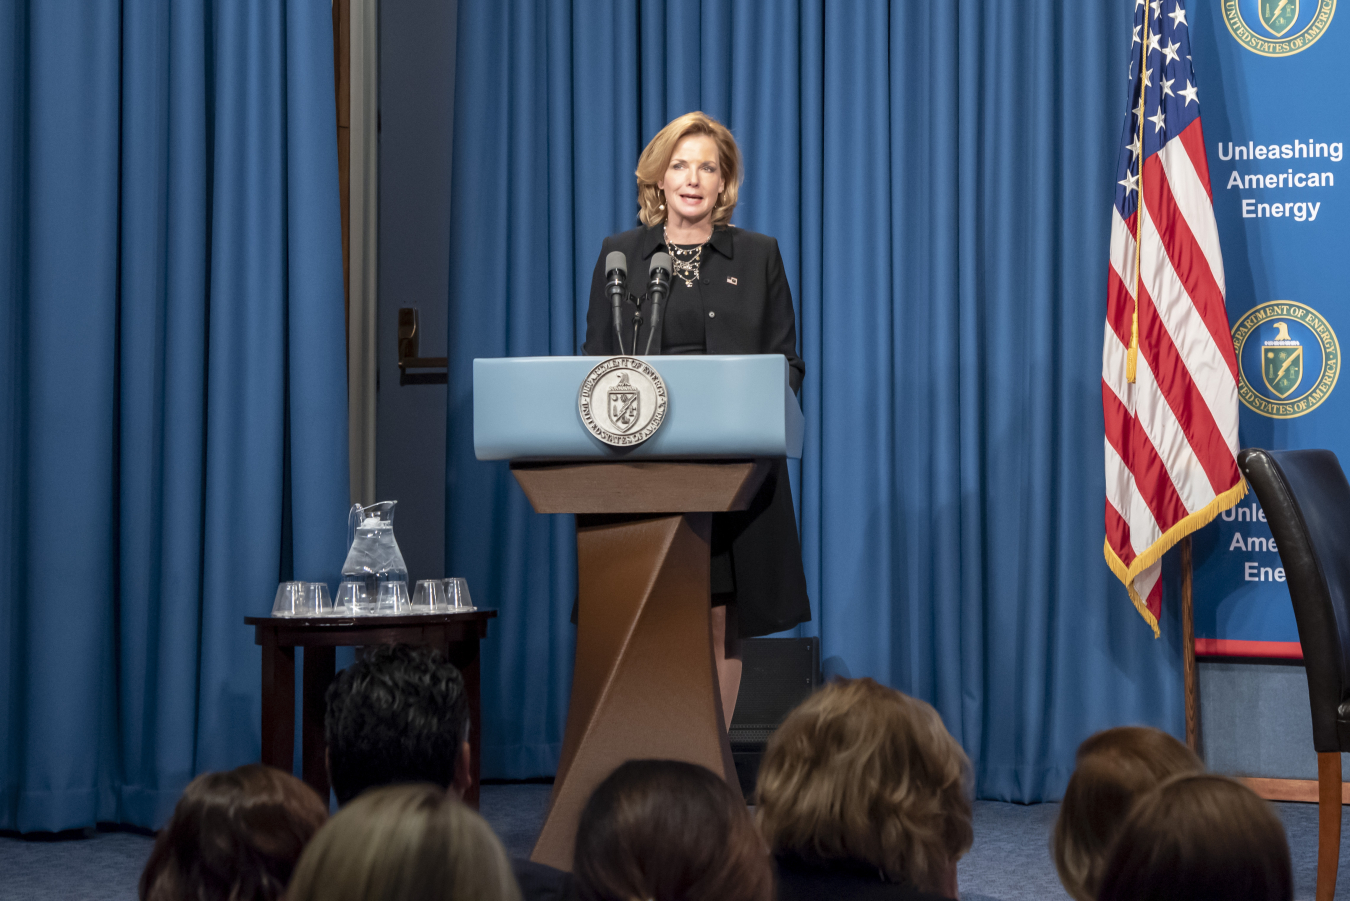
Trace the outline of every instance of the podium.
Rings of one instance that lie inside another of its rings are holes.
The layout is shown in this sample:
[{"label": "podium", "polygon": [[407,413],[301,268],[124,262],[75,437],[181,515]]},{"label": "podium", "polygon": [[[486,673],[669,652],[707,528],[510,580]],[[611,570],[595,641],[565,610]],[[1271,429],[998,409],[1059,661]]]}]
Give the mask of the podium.
[{"label": "podium", "polygon": [[512,471],[537,513],[576,513],[579,585],[576,660],[564,742],[547,818],[531,857],[535,861],[570,871],[577,820],[593,789],[626,759],[677,758],[705,766],[737,785],[720,699],[712,647],[709,580],[711,513],[746,509],[777,457],[800,456],[805,422],[788,383],[787,361],[782,355],[680,356],[641,358],[659,372],[669,392],[665,420],[651,438],[636,447],[614,449],[587,431],[578,409],[578,391],[599,356],[474,360],[475,451],[479,459],[510,459]]}]

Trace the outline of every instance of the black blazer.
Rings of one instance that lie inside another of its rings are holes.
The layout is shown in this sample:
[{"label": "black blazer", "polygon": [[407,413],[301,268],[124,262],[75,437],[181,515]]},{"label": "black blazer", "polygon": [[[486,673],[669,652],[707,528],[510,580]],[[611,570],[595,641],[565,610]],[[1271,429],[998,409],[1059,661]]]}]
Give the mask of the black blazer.
[{"label": "black blazer", "polygon": [[[714,515],[712,526],[712,573],[718,603],[736,603],[740,637],[751,637],[785,630],[811,618],[786,462],[780,458],[746,511]],[[700,266],[700,291],[705,313],[705,347],[708,354],[782,353],[788,360],[790,387],[799,391],[805,367],[796,350],[795,317],[790,290],[775,238],[729,226],[715,227]],[[594,272],[587,315],[585,354],[606,356],[621,353],[612,323],[612,307],[605,293],[605,260],[610,251],[622,251],[627,258],[629,297],[623,304],[624,350],[631,353],[632,325],[637,306],[633,298],[645,296],[651,255],[664,244],[662,227],[642,227],[605,238]],[[645,299],[638,348],[645,346],[650,324]]]},{"label": "black blazer", "polygon": [[[805,367],[796,350],[795,317],[791,295],[776,238],[729,226],[716,226],[701,264],[701,293],[705,315],[705,338],[707,354],[782,354],[788,359],[790,384],[794,391],[799,391]],[[639,336],[639,349],[645,346],[651,320],[645,298],[651,255],[663,245],[663,227],[642,227],[605,238],[594,272],[587,316],[587,331],[584,354],[606,356],[620,353],[612,323],[612,307],[605,293],[605,259],[610,252],[622,251],[628,260],[628,299],[623,303],[624,350],[631,354],[632,324],[638,307],[633,298],[643,298],[642,310],[644,319]]]}]

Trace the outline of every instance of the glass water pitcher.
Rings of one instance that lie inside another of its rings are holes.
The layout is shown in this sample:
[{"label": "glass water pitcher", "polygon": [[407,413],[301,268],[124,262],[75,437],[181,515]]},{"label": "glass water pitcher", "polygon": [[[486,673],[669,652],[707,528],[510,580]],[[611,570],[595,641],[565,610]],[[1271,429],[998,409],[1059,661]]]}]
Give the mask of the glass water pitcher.
[{"label": "glass water pitcher", "polygon": [[355,614],[396,614],[408,612],[407,568],[394,536],[393,517],[397,501],[386,501],[363,506],[355,503],[350,510],[348,523],[349,551],[342,569],[342,579],[335,612],[349,612]]}]

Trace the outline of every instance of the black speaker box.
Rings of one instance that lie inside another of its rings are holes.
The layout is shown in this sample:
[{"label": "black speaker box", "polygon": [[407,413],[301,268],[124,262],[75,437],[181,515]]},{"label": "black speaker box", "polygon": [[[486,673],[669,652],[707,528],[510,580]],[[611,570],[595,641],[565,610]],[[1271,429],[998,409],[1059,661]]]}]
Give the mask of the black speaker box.
[{"label": "black speaker box", "polygon": [[742,641],[743,674],[737,704],[728,732],[735,765],[743,793],[747,799],[752,797],[760,761],[769,737],[791,711],[821,684],[819,639],[813,638],[755,638]]}]

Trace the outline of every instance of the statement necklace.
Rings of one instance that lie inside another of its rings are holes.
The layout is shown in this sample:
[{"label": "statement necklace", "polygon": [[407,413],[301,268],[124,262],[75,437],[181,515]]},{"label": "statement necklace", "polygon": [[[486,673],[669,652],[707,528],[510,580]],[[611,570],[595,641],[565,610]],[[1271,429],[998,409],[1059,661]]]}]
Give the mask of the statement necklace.
[{"label": "statement necklace", "polygon": [[698,279],[700,274],[700,264],[704,244],[693,247],[681,247],[672,243],[669,239],[667,230],[663,225],[663,240],[667,249],[671,253],[674,275],[684,281],[686,287],[693,288]]}]

